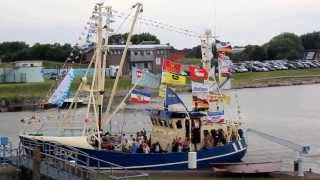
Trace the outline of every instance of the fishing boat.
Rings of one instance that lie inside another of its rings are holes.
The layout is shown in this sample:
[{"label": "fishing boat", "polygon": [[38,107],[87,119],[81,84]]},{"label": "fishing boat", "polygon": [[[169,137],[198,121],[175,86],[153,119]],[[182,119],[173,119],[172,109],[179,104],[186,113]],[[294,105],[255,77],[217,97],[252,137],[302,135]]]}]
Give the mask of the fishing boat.
[{"label": "fishing boat", "polygon": [[[123,167],[127,169],[162,169],[179,170],[188,169],[188,164],[191,157],[195,158],[196,168],[209,168],[209,163],[216,163],[239,162],[245,156],[247,149],[247,144],[240,127],[241,123],[234,121],[228,121],[223,119],[224,110],[217,106],[212,110],[208,107],[195,102],[195,108],[189,110],[184,103],[171,87],[165,87],[164,107],[153,109],[148,109],[147,111],[153,126],[149,135],[142,131],[138,138],[142,136],[149,149],[140,151],[123,150],[124,135],[120,134],[114,134],[108,131],[108,126],[117,113],[125,106],[130,95],[140,83],[144,73],[139,73],[137,81],[120,103],[111,113],[114,98],[117,90],[117,86],[120,78],[131,37],[138,16],[142,11],[142,4],[138,3],[133,6],[134,10],[134,14],[124,51],[123,52],[111,94],[106,109],[103,102],[105,94],[105,76],[106,56],[108,49],[108,37],[111,33],[110,28],[111,21],[110,17],[112,13],[111,7],[101,4],[97,4],[94,11],[96,28],[96,38],[95,51],[88,68],[94,67],[93,77],[89,78],[86,72],[75,95],[76,98],[81,90],[89,92],[89,99],[86,113],[83,119],[83,127],[80,135],[67,135],[68,126],[68,119],[63,119],[59,127],[58,134],[54,136],[42,133],[26,132],[20,135],[21,142],[24,146],[33,147],[38,143],[45,142],[59,143],[64,146],[69,146],[77,149],[91,156],[114,165],[114,168],[119,167]],[[207,72],[211,71],[212,49],[212,44],[208,39],[213,37],[207,32],[205,37],[201,42],[204,68]],[[206,76],[205,83],[213,85],[220,92],[219,86],[225,82],[218,83]],[[212,102],[223,97],[223,93],[213,94],[207,90],[203,90],[212,96]],[[184,108],[183,110],[172,110],[172,105],[181,104]],[[103,166],[97,162],[93,161],[89,164],[94,167]],[[105,15],[106,25],[101,24]],[[213,138],[214,135],[217,139],[209,141],[209,137]],[[72,102],[69,110],[74,106]],[[45,146],[40,150],[45,151]],[[111,168],[107,166],[104,168]]]}]

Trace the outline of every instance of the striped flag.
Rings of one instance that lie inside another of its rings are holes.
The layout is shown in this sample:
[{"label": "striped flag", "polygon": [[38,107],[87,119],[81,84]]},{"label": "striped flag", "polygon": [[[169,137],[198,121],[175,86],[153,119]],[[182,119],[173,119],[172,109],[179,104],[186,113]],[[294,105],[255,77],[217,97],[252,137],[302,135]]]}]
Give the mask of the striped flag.
[{"label": "striped flag", "polygon": [[131,92],[130,99],[129,97],[128,102],[133,103],[144,103],[142,104],[150,103],[151,99],[151,94],[148,92],[140,90],[134,90]]}]

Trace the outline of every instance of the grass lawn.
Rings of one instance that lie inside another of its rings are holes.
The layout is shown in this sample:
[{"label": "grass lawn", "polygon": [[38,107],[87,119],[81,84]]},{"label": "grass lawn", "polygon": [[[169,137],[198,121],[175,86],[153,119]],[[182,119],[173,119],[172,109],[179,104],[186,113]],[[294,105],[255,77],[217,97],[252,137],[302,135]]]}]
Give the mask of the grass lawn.
[{"label": "grass lawn", "polygon": [[46,80],[45,82],[41,83],[0,83],[0,99],[4,99],[12,101],[17,100],[24,98],[35,97],[44,97],[52,86],[54,82],[53,80]]},{"label": "grass lawn", "polygon": [[[303,70],[289,70],[266,72],[258,72],[236,73],[233,74],[233,83],[237,84],[239,83],[244,84],[252,82],[263,82],[278,81],[290,79],[295,78],[320,78],[320,69],[305,69]],[[55,80],[46,80],[42,83],[0,83],[0,99],[5,99],[9,101],[17,101],[23,98],[40,97],[44,97],[48,92],[51,87],[55,84]],[[129,90],[131,86],[131,77],[123,77],[119,82],[117,90]],[[106,90],[110,91],[113,87],[114,79],[107,78],[105,86]],[[75,92],[81,80],[79,78],[72,83],[71,87],[71,91]]]},{"label": "grass lawn", "polygon": [[[45,82],[41,83],[0,83],[0,100],[17,101],[26,98],[30,98],[34,97],[37,98],[41,97],[45,97],[49,91],[53,86],[56,82],[53,80],[45,80]],[[120,80],[118,85],[118,89],[116,90],[126,90],[130,89],[131,85],[131,79],[128,77]],[[106,79],[106,83],[105,86],[107,90],[111,90],[113,86],[114,80],[115,79]],[[71,91],[74,92],[76,91],[80,83],[80,79],[76,79],[72,84],[71,87]]]}]

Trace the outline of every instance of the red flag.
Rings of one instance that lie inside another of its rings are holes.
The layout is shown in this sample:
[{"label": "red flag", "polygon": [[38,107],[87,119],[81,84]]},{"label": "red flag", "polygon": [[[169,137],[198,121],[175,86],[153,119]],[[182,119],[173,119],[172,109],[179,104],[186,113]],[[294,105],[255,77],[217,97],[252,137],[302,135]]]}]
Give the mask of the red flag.
[{"label": "red flag", "polygon": [[189,73],[192,79],[207,79],[208,77],[208,73],[206,69],[204,68],[199,67],[195,66],[189,66]]},{"label": "red flag", "polygon": [[170,72],[176,74],[180,74],[182,70],[182,64],[175,63],[167,59],[164,59],[162,71],[166,72]]}]

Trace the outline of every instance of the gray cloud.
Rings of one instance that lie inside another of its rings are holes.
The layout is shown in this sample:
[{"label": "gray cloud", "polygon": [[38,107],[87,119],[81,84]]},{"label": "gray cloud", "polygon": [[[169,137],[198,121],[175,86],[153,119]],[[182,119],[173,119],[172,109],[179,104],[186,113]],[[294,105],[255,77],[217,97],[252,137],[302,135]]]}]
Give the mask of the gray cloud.
[{"label": "gray cloud", "polygon": [[[249,0],[200,0],[196,1],[176,0],[140,0],[144,5],[144,11],[143,16],[188,29],[201,33],[207,28],[211,28],[221,39],[229,41],[236,45],[257,44],[261,44],[266,42],[275,35],[284,32],[293,32],[299,34],[320,29],[319,21],[320,17],[319,6],[320,8],[320,1],[316,0],[261,0],[257,1]],[[65,42],[74,43],[81,32],[89,16],[95,0],[30,0],[26,1],[18,0],[0,0],[0,24],[1,30],[0,37],[0,41],[6,41],[21,40],[29,43],[40,42]],[[183,35],[138,24],[135,31],[136,33],[149,31],[158,35],[163,43],[170,43],[178,48],[189,47],[199,44],[199,39],[187,37]],[[126,11],[137,1],[131,0],[106,0],[105,2],[112,5],[115,10]]]}]

